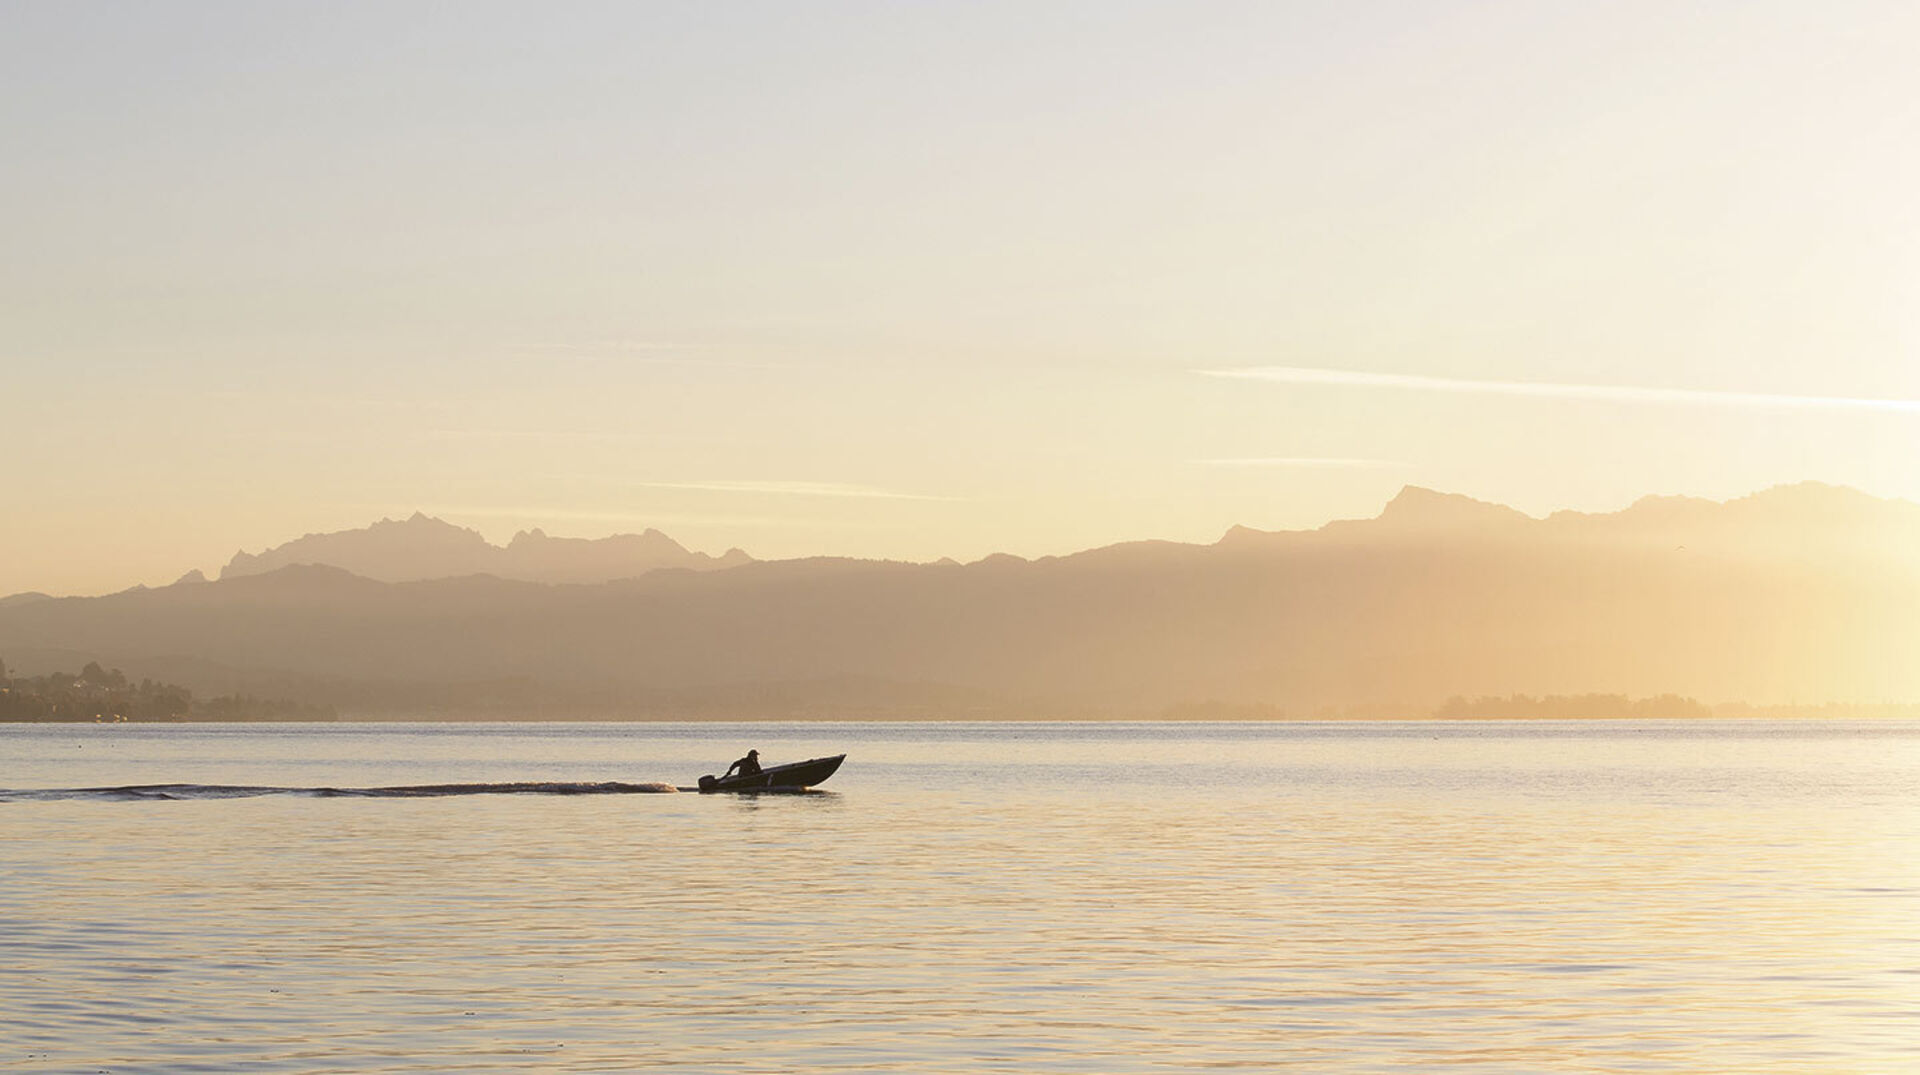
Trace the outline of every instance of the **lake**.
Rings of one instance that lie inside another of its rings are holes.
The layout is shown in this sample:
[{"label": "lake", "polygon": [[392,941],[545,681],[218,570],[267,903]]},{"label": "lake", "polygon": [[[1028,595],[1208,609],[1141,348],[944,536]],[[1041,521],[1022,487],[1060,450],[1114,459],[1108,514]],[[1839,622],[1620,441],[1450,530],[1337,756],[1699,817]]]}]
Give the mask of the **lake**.
[{"label": "lake", "polygon": [[[0,888],[0,1068],[61,1072],[528,1071],[1191,1071],[1209,1069],[1392,1071],[1462,1065],[1488,1071],[1920,1071],[1920,725],[1909,723],[1349,723],[0,725]],[[845,767],[816,794],[736,796],[638,792],[718,772],[751,746],[767,764],[847,752]],[[544,783],[550,793],[613,780],[632,793],[322,794],[312,789]]]}]

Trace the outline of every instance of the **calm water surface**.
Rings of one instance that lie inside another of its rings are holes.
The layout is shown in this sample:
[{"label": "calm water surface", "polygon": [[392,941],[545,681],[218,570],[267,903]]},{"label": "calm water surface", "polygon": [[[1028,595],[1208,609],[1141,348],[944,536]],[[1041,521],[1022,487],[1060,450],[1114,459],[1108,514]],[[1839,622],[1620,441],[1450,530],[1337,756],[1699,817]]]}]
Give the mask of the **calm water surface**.
[{"label": "calm water surface", "polygon": [[[1400,1070],[1451,1065],[1510,1071],[1920,1071],[1920,725],[1580,723],[1535,724],[1021,724],[0,726],[0,872],[0,1069],[30,1071],[989,1071]],[[206,786],[300,789],[503,783],[690,783],[752,747],[770,762],[849,752],[828,793],[794,796],[476,794],[373,798],[215,792]],[[110,792],[48,797],[40,791],[182,784],[171,801]]]}]

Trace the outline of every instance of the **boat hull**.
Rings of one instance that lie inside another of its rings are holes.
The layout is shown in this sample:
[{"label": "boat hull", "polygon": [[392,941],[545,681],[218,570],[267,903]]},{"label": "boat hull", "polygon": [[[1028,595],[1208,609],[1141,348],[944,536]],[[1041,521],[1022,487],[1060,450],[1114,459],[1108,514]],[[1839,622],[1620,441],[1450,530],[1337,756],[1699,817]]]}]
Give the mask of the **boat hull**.
[{"label": "boat hull", "polygon": [[699,779],[699,790],[704,793],[719,792],[797,791],[816,785],[824,781],[837,770],[845,758],[844,754],[769,767],[758,773],[744,776],[736,775],[720,778],[707,775]]}]

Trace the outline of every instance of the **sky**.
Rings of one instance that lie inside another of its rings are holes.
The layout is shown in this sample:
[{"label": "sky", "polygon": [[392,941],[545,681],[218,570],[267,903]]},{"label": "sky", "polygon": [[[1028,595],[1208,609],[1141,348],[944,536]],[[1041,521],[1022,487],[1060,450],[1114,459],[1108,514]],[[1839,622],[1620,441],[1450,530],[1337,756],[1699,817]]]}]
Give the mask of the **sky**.
[{"label": "sky", "polygon": [[1920,500],[1920,85],[1920,7],[1909,3],[832,3],[0,3],[0,592],[101,593],[217,569],[235,552],[423,510],[503,542],[524,527],[584,538],[657,527],[695,550],[922,559],[1061,553],[1135,538],[1212,541],[1233,524],[1278,530],[1373,514],[1404,484],[1426,485],[1543,513],[1616,510],[1649,493],[1726,498],[1805,479]]}]

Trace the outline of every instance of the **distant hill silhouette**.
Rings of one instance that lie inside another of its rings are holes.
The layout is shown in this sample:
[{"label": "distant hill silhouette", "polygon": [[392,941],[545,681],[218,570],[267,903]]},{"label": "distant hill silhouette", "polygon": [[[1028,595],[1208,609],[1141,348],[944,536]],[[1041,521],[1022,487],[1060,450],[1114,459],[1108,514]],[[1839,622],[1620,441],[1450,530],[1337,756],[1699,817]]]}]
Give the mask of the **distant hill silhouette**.
[{"label": "distant hill silhouette", "polygon": [[[1920,505],[1809,483],[1724,502],[1651,497],[1617,513],[1531,517],[1498,505],[1410,486],[1373,519],[1338,521],[1312,531],[1233,530],[1211,546],[1142,541],[1032,561],[1000,554],[965,566],[824,559],[747,563],[723,572],[660,571],[593,585],[546,585],[491,575],[387,583],[332,566],[297,566],[103,597],[43,600],[0,607],[0,655],[15,665],[93,660],[210,693],[241,691],[336,705],[345,713],[418,707],[455,715],[590,711],[618,715],[1094,716],[1219,711],[1311,715],[1324,710],[1428,714],[1449,698],[1612,695],[1751,702],[1920,701]],[[455,528],[433,524],[448,549],[473,547]]]},{"label": "distant hill silhouette", "polygon": [[403,521],[384,519],[362,529],[308,535],[256,555],[238,552],[220,573],[222,580],[264,574],[292,565],[313,564],[337,567],[363,577],[391,583],[479,574],[536,582],[589,583],[632,577],[663,568],[707,570],[753,562],[745,552],[733,548],[719,558],[690,551],[656,529],[593,540],[550,537],[538,529],[519,532],[505,548],[489,544],[480,533],[418,513]]},{"label": "distant hill silhouette", "polygon": [[16,606],[54,599],[51,595],[36,591],[29,591],[0,597],[0,607]]}]

